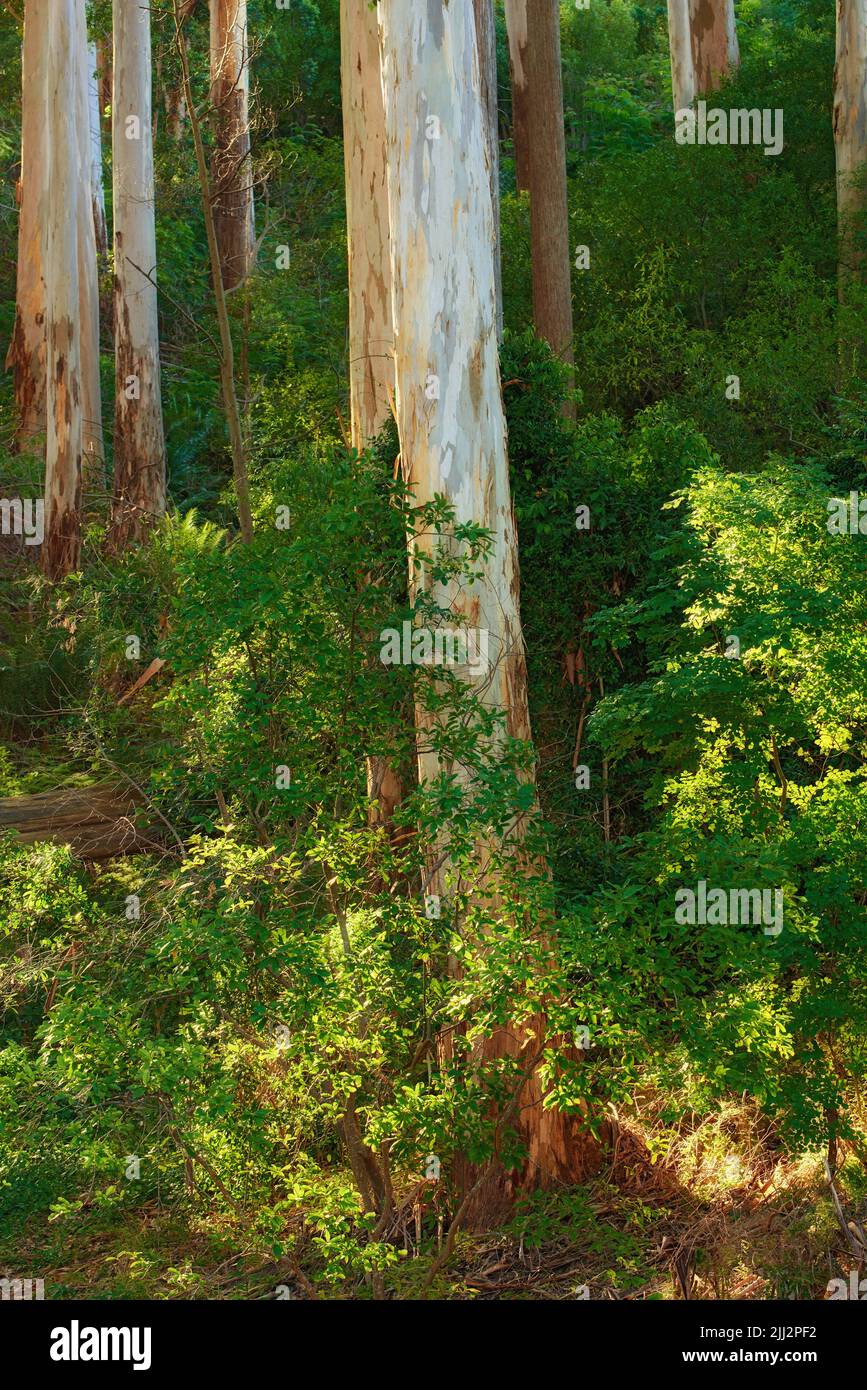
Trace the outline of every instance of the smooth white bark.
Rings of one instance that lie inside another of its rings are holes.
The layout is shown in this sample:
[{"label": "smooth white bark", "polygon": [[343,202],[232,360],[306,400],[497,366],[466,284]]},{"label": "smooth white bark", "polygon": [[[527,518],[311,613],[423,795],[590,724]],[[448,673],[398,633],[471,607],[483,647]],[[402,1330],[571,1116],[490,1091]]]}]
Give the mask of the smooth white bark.
[{"label": "smooth white bark", "polygon": [[[398,420],[403,471],[417,504],[442,494],[453,504],[456,523],[476,522],[493,534],[492,552],[477,582],[435,587],[437,603],[488,634],[490,667],[480,691],[487,703],[504,714],[509,734],[529,738],[525,663],[519,617],[516,531],[510,494],[505,425],[498,358],[493,214],[473,8],[431,0],[422,7],[410,0],[379,0],[387,145]],[[422,781],[439,772],[437,756],[422,745],[418,763]],[[431,550],[431,539],[418,537],[419,553]]]},{"label": "smooth white bark", "polygon": [[697,95],[696,77],[693,59],[690,14],[690,0],[668,0],[668,22],[673,104],[675,113],[691,107]]}]

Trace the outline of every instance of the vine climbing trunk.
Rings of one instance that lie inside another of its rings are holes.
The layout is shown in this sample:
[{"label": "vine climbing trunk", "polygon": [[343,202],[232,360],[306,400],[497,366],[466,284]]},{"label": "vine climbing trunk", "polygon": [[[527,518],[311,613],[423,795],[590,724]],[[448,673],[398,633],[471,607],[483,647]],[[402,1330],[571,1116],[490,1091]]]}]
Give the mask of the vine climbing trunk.
[{"label": "vine climbing trunk", "polygon": [[241,538],[246,544],[254,539],[246,451],[235,382],[234,351],[213,208],[213,199],[200,123],[194,102],[190,73],[188,48],[184,41],[183,24],[190,7],[181,0],[173,0],[173,14],[176,46],[182,74],[183,90],[193,142],[208,248],[215,307],[220,336],[219,365],[222,397],[230,445]]}]

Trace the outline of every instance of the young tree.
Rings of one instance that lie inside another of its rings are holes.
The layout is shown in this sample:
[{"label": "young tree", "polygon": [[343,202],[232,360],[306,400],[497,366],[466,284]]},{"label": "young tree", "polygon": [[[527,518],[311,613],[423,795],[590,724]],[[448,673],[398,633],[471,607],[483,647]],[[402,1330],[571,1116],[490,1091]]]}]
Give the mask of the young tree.
[{"label": "young tree", "polygon": [[840,296],[845,297],[847,283],[860,273],[864,257],[858,238],[859,225],[867,205],[865,178],[867,174],[867,0],[837,0],[836,55],[833,119],[836,158],[838,219],[840,232]]},{"label": "young tree", "polygon": [[717,90],[725,76],[739,65],[739,53],[733,0],[668,0],[668,18],[674,112],[690,107],[698,96]]},{"label": "young tree", "polygon": [[50,0],[25,0],[22,60],[22,128],[21,167],[18,185],[19,219],[15,324],[5,363],[13,373],[14,391],[18,415],[16,441],[19,448],[28,450],[45,431],[45,321],[46,295],[43,268],[43,232],[45,221],[46,173],[48,154],[45,95],[48,49],[48,21]]},{"label": "young tree", "polygon": [[560,41],[559,0],[535,0],[531,13],[532,23],[527,24],[527,10],[522,4],[505,6],[510,27],[510,52],[524,103],[527,137],[531,224],[531,249],[534,321],[537,333],[548,342],[557,356],[564,362],[573,362],[573,328],[570,253]]},{"label": "young tree", "polygon": [[96,143],[95,150],[91,94],[95,86],[95,51],[88,46],[85,0],[76,0],[76,43],[77,85],[75,119],[78,135],[78,155],[81,179],[78,203],[78,266],[83,468],[85,482],[102,480],[104,452],[102,422],[99,347],[100,337],[100,319],[98,261],[98,238],[105,235],[105,219],[102,196],[101,144],[97,119],[95,131]]},{"label": "young tree", "polygon": [[184,101],[188,113],[206,233],[213,291],[220,336],[218,355],[222,397],[232,456],[233,476],[237,502],[240,533],[245,544],[252,541],[254,535],[247,463],[247,450],[242,429],[240,411],[235,383],[234,350],[216,228],[214,204],[200,122],[194,102],[190,72],[188,48],[184,41],[183,25],[194,6],[193,0],[173,0],[172,10],[176,48],[181,70]]},{"label": "young tree", "polygon": [[[475,27],[472,7],[431,0],[420,17],[414,0],[379,0],[383,87],[385,97],[398,424],[404,477],[417,505],[443,495],[453,507],[455,523],[483,525],[492,535],[491,549],[473,582],[431,584],[436,602],[470,627],[487,631],[491,659],[482,699],[503,718],[508,736],[530,739],[526,668],[520,622],[517,542],[511,496],[498,356],[493,221]],[[537,1091],[520,1109],[533,1172],[560,1179],[569,1171],[571,1124],[557,1112],[543,1111]],[[424,736],[434,717],[419,704],[419,779],[430,784],[442,770],[434,741]],[[485,1044],[484,1057],[520,1056],[521,1040],[513,1030],[503,1030]],[[449,878],[448,859],[436,866],[429,891],[439,892]],[[414,543],[419,557],[431,551],[432,537],[420,534]],[[530,1075],[527,1092],[539,1083]]]},{"label": "young tree", "polygon": [[154,181],[151,114],[151,57],[150,10],[143,4],[115,4],[113,15],[113,85],[112,132],[115,287],[115,359],[114,496],[111,533],[112,544],[119,547],[143,538],[150,525],[164,513],[166,502],[166,464],[161,405],[154,208]]},{"label": "young tree", "polygon": [[79,65],[76,59],[79,31],[76,0],[47,0],[48,17],[46,33],[47,55],[44,117],[47,185],[44,258],[46,294],[46,435],[45,522],[41,561],[47,576],[58,578],[78,568],[80,552],[80,504],[82,448],[82,421],[79,334],[78,239],[78,209],[80,182],[80,141],[75,119]]},{"label": "young tree", "polygon": [[255,244],[252,170],[250,155],[249,96],[249,55],[247,35],[247,0],[210,0],[211,101],[215,115],[215,147],[212,170],[214,216],[224,287],[228,290],[237,286],[246,278],[251,268]]},{"label": "young tree", "polygon": [[379,42],[376,13],[362,0],[341,0],[341,70],[349,282],[349,368],[352,445],[360,451],[378,434],[389,415],[394,391],[393,335],[384,111],[380,74]]}]

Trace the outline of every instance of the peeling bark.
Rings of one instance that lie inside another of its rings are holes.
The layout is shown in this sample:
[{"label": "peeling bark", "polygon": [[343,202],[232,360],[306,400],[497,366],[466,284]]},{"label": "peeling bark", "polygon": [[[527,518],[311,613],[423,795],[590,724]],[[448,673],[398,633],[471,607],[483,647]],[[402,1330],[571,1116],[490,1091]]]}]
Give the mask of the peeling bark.
[{"label": "peeling bark", "polygon": [[48,160],[45,96],[49,0],[26,0],[22,60],[22,131],[21,170],[18,188],[19,216],[15,322],[5,364],[12,372],[17,413],[16,448],[26,451],[37,448],[46,428],[45,329],[46,294],[43,267],[43,237]]},{"label": "peeling bark", "polygon": [[673,103],[674,112],[690,107],[697,97],[717,90],[725,77],[739,65],[740,59],[733,0],[668,0],[668,17]]},{"label": "peeling bark", "polygon": [[46,293],[46,436],[45,529],[41,557],[44,572],[51,578],[59,578],[78,568],[80,553],[80,505],[82,438],[80,362],[78,261],[77,252],[80,148],[75,119],[79,64],[76,60],[78,26],[76,0],[50,0],[47,34],[46,102],[47,206],[44,253]]},{"label": "peeling bark", "polygon": [[228,290],[240,285],[250,272],[255,240],[249,118],[249,57],[247,35],[247,0],[210,0],[211,101],[215,114],[215,149],[212,168],[213,208],[224,288]]},{"label": "peeling bark", "polygon": [[166,502],[166,466],[161,404],[154,211],[154,182],[151,117],[151,60],[150,11],[142,5],[115,5],[113,20],[113,69],[112,146],[114,181],[115,345],[114,491],[110,540],[115,549],[143,539],[151,525],[164,513]]},{"label": "peeling bark", "polygon": [[[473,628],[488,631],[490,662],[479,698],[502,714],[509,736],[530,739],[526,666],[520,622],[517,541],[510,491],[506,436],[498,360],[493,215],[473,9],[439,0],[378,0],[387,141],[398,420],[404,476],[417,505],[443,494],[453,506],[456,523],[480,523],[492,533],[491,550],[475,582],[433,586],[434,600]],[[555,1180],[576,1169],[575,1125],[557,1112],[540,1112],[537,1076],[528,1081],[520,1122],[532,1155],[522,1181]],[[429,783],[444,769],[425,732],[434,717],[420,705],[417,710],[419,779]],[[505,1175],[498,1172],[478,1195],[471,1218],[482,1224],[504,1193]],[[487,1041],[478,1056],[490,1059],[521,1048],[526,1040],[510,1028]],[[428,892],[444,892],[451,867],[446,859],[433,874]],[[431,553],[432,538],[419,535],[415,542],[417,554]],[[434,401],[425,392],[431,375],[437,378],[440,396]],[[456,767],[446,769],[462,778],[468,774]]]}]

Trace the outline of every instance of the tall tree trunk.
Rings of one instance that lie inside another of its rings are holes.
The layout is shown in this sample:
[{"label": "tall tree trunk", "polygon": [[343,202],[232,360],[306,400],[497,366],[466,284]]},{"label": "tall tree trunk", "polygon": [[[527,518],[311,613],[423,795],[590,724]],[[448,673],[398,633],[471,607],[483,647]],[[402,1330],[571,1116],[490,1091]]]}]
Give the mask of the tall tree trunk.
[{"label": "tall tree trunk", "polygon": [[77,94],[75,118],[78,133],[80,182],[77,206],[78,224],[78,268],[83,470],[84,486],[102,483],[104,453],[100,375],[100,315],[98,266],[97,262],[99,226],[105,229],[104,212],[101,203],[101,145],[97,121],[96,136],[99,151],[98,160],[94,150],[91,94],[96,52],[88,46],[85,0],[76,0],[76,24]]},{"label": "tall tree trunk", "polygon": [[214,215],[224,287],[229,290],[241,283],[250,272],[255,240],[249,118],[249,58],[247,36],[247,0],[210,0],[210,25],[211,100],[215,114],[215,148],[212,173]]},{"label": "tall tree trunk", "polygon": [[727,57],[728,61],[728,70],[733,73],[740,65],[740,54],[734,0],[726,0]]},{"label": "tall tree trunk", "polygon": [[[376,12],[357,0],[340,0],[341,64],[349,288],[349,373],[352,446],[361,452],[379,433],[390,414],[394,393],[394,368],[385,125],[380,68],[379,38]],[[390,759],[378,755],[367,757],[367,792],[371,825],[388,825],[402,797],[401,781]]]},{"label": "tall tree trunk", "polygon": [[693,60],[697,93],[704,94],[717,90],[730,67],[731,31],[734,27],[733,0],[691,0],[691,23]]},{"label": "tall tree trunk", "polygon": [[498,339],[502,339],[503,327],[499,168],[499,122],[495,9],[494,0],[474,0],[483,108],[487,133],[488,166],[491,187],[495,238],[494,253]]},{"label": "tall tree trunk", "polygon": [[88,46],[88,109],[91,162],[91,194],[98,259],[105,256],[108,246],[103,180],[100,93],[100,58],[96,42]]},{"label": "tall tree trunk", "polygon": [[[530,736],[526,668],[520,622],[517,541],[511,497],[498,356],[493,217],[473,8],[431,0],[420,15],[416,0],[379,0],[387,141],[398,420],[403,472],[416,504],[424,504],[440,493],[452,504],[455,522],[486,526],[492,536],[491,550],[473,583],[432,584],[434,600],[473,629],[488,631],[490,663],[481,699],[503,716],[507,735],[526,741]],[[571,1123],[556,1112],[542,1112],[535,1075],[525,1088],[537,1094],[520,1107],[521,1123],[530,1152],[528,1177],[564,1178],[574,1157]],[[417,711],[420,780],[430,783],[443,770],[432,740],[423,736],[434,718],[421,704]],[[522,1039],[510,1028],[487,1040],[482,1057],[519,1056]],[[444,891],[451,868],[446,857],[431,879],[430,892]],[[431,553],[432,537],[419,534],[415,543],[418,554]],[[432,375],[438,380],[439,396],[433,403],[425,388]],[[479,1222],[490,1209],[487,1201],[473,1212]]]},{"label": "tall tree trunk", "polygon": [[[531,245],[534,321],[536,330],[563,362],[573,363],[573,330],[570,245],[566,171],[560,39],[560,16],[558,0],[535,0],[530,15],[532,23],[516,33],[517,63],[525,84],[529,162]],[[569,402],[563,412],[574,417],[574,406]],[[512,7],[507,5],[507,19]]]},{"label": "tall tree trunk", "polygon": [[22,57],[22,130],[21,167],[18,185],[19,220],[15,324],[5,363],[13,373],[15,398],[18,414],[16,445],[24,450],[34,447],[45,431],[45,324],[46,294],[43,267],[43,240],[48,154],[45,101],[48,48],[48,19],[51,0],[26,0]]},{"label": "tall tree trunk", "polygon": [[44,114],[46,130],[48,192],[44,255],[46,294],[46,442],[45,519],[42,564],[48,577],[58,578],[78,568],[80,553],[80,507],[82,439],[77,238],[80,179],[80,142],[75,120],[79,68],[82,56],[77,53],[79,31],[75,0],[48,0],[47,61]]},{"label": "tall tree trunk", "polygon": [[724,77],[738,66],[740,60],[733,0],[668,0],[668,19],[673,102],[674,112],[689,108],[698,97],[718,89]]},{"label": "tall tree trunk", "polygon": [[352,445],[359,451],[378,435],[389,415],[394,389],[393,339],[384,110],[380,74],[379,40],[376,15],[363,0],[341,0],[341,64],[349,285],[349,368]]},{"label": "tall tree trunk", "polygon": [[697,96],[696,77],[693,58],[690,10],[690,0],[668,0],[668,22],[673,108],[676,113],[691,107]]},{"label": "tall tree trunk", "polygon": [[505,0],[505,11],[509,45],[512,105],[512,125],[516,186],[519,192],[530,191],[530,142],[528,108],[528,76],[525,57],[528,38],[528,0]]},{"label": "tall tree trunk", "polygon": [[858,231],[863,232],[863,221],[867,200],[867,63],[867,0],[837,0],[836,47],[833,122],[836,158],[837,202],[840,243],[840,297],[845,298],[848,281],[862,274],[864,255],[858,244]]},{"label": "tall tree trunk", "polygon": [[151,114],[151,48],[149,8],[136,4],[116,4],[113,17],[113,67],[112,146],[114,179],[115,357],[114,497],[111,539],[116,548],[143,539],[150,525],[164,513],[166,502],[166,465],[161,403],[154,207],[154,181]]}]

